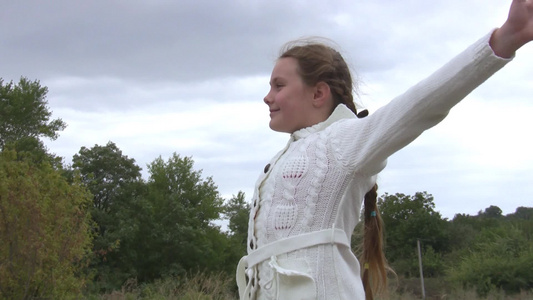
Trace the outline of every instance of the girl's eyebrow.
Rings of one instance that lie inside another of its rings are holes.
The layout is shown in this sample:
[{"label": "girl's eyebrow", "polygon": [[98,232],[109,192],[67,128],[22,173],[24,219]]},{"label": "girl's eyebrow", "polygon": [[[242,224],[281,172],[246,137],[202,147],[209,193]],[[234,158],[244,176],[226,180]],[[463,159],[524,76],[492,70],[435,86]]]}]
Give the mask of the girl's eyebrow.
[{"label": "girl's eyebrow", "polygon": [[275,82],[284,80],[284,78],[277,76],[273,78],[272,78],[269,83],[272,84]]}]

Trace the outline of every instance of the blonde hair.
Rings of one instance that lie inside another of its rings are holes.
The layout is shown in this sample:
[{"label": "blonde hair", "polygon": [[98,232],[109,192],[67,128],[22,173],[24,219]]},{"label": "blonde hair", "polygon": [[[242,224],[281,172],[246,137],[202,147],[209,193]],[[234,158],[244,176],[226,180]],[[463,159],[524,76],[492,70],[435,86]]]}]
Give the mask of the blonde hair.
[{"label": "blonde hair", "polygon": [[353,94],[357,92],[356,86],[354,82],[348,65],[340,53],[332,46],[326,44],[330,40],[322,39],[319,41],[315,38],[303,39],[290,42],[284,45],[281,51],[279,58],[286,58],[288,57],[296,59],[298,63],[298,72],[304,82],[309,86],[313,86],[320,82],[324,82],[329,85],[334,101],[334,107],[341,103],[345,104],[349,108],[355,113],[357,113],[356,105],[354,101]]}]

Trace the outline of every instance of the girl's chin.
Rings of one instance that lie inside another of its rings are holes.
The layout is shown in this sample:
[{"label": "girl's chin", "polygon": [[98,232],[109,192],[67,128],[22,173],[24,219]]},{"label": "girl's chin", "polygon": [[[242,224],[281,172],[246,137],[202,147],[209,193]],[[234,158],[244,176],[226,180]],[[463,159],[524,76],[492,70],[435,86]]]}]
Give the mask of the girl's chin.
[{"label": "girl's chin", "polygon": [[294,131],[288,130],[289,129],[283,127],[278,124],[277,124],[271,120],[269,124],[270,129],[277,132],[287,133],[291,133]]}]

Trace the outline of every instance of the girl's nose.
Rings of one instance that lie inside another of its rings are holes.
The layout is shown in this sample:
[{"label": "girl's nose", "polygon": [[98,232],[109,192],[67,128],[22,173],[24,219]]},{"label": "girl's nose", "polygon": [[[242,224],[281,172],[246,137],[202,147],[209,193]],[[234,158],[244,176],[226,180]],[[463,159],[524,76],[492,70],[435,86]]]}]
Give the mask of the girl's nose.
[{"label": "girl's nose", "polygon": [[272,97],[270,95],[271,93],[270,92],[263,98],[265,99],[263,99],[266,104],[268,104],[272,103]]}]

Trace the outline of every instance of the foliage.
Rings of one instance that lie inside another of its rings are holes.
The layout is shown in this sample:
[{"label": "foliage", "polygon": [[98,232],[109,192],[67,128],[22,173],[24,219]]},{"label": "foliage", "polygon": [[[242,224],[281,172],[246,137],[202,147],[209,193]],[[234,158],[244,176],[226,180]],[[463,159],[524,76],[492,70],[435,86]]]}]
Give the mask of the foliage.
[{"label": "foliage", "polygon": [[174,153],[165,163],[161,157],[154,160],[148,167],[150,175],[148,182],[149,190],[154,197],[155,201],[169,201],[169,204],[185,218],[181,218],[187,226],[194,226],[198,228],[204,228],[209,225],[212,220],[218,219],[221,212],[222,199],[219,196],[216,186],[210,176],[204,180],[201,177],[201,171],[195,171],[193,168],[194,161],[189,157],[181,158],[178,154]]},{"label": "foliage", "polygon": [[[435,209],[435,205],[433,201],[433,197],[425,192],[418,192],[414,196],[410,196],[399,193],[393,195],[385,194],[378,199],[378,204],[385,227],[386,249],[386,256],[397,273],[407,276],[415,276],[419,274],[416,248],[418,238],[422,241],[424,256],[428,255],[437,256],[447,252],[449,248],[448,242],[449,238],[448,231],[448,224]],[[431,271],[426,275],[431,276],[436,276],[442,274],[444,266],[438,263],[435,259]]]},{"label": "foliage", "polygon": [[244,245],[243,249],[247,249],[245,245],[247,240],[250,204],[246,202],[244,193],[241,190],[237,195],[232,197],[225,206],[224,210],[225,214],[229,221],[228,227],[233,238],[235,238],[240,244]]},{"label": "foliage", "polygon": [[2,150],[6,144],[25,138],[30,137],[34,138],[45,137],[55,140],[58,136],[57,132],[64,129],[67,125],[60,119],[50,120],[52,112],[48,109],[46,97],[48,91],[47,87],[42,87],[39,81],[31,81],[22,77],[17,85],[12,82],[5,84],[0,77],[0,150]]},{"label": "foliage", "polygon": [[[101,297],[105,299],[230,299],[235,297],[234,271],[239,259],[245,254],[250,206],[241,192],[224,202],[211,177],[202,178],[201,170],[195,170],[192,158],[174,154],[166,161],[159,157],[148,165],[149,178],[145,181],[141,176],[141,169],[112,142],[90,148],[82,147],[73,158],[73,165],[65,170],[61,158],[48,152],[40,138],[54,139],[66,125],[61,119],[52,120],[46,97],[48,89],[22,77],[18,84],[0,82],[0,298],[79,298],[80,289],[87,284],[86,294],[116,291]],[[499,207],[492,205],[473,216],[458,213],[451,221],[442,218],[435,208],[433,197],[424,191],[414,195],[384,194],[378,202],[385,225],[386,254],[402,285],[411,280],[419,289],[405,287],[396,299],[410,299],[421,293],[418,276],[417,239],[421,242],[424,273],[430,295],[455,299],[474,299],[474,293],[494,299],[512,296],[530,298],[533,287],[532,270],[533,207],[518,207],[516,212],[505,216]],[[226,232],[217,225],[221,220],[228,223]],[[451,290],[449,284],[459,285],[458,293]],[[355,235],[351,244],[360,242],[360,236]],[[91,249],[91,236],[95,243]]]},{"label": "foliage", "polygon": [[533,209],[522,207],[514,214],[503,216],[501,208],[491,205],[476,216],[457,214],[451,222],[442,219],[434,209],[433,197],[424,193],[416,193],[413,197],[401,194],[391,195],[386,194],[378,200],[386,231],[386,254],[396,272],[402,276],[411,277],[418,275],[418,263],[415,248],[417,238],[422,242],[424,277],[445,277],[452,282],[466,288],[474,288],[481,297],[501,289],[509,293],[515,293],[533,288],[533,275],[530,271],[533,267],[533,243],[531,239]]},{"label": "foliage", "polygon": [[224,217],[229,221],[228,228],[229,232],[226,238],[227,242],[225,248],[226,258],[226,266],[225,270],[230,274],[235,274],[236,266],[239,261],[246,253],[246,245],[247,241],[250,204],[245,199],[245,194],[240,190],[237,195],[233,195],[224,206]]},{"label": "foliage", "polygon": [[463,214],[456,214],[454,218],[450,224],[450,234],[453,238],[450,241],[450,247],[454,250],[460,251],[463,250],[468,249],[468,247],[474,243],[475,237],[478,231],[483,230],[479,226],[479,218]]},{"label": "foliage", "polygon": [[533,241],[533,207],[518,207],[514,213],[507,216],[508,221],[514,226],[519,229],[523,233],[524,237],[527,241]]},{"label": "foliage", "polygon": [[74,155],[72,160],[74,169],[79,170],[82,176],[82,180],[88,187],[91,192],[94,196],[94,207],[102,211],[107,212],[112,208],[114,201],[121,192],[120,190],[125,184],[141,180],[141,168],[135,164],[135,160],[123,155],[121,150],[112,142],[108,142],[105,146],[96,145],[89,149],[83,146],[79,151],[79,153]]},{"label": "foliage", "polygon": [[71,184],[46,162],[36,165],[29,161],[17,160],[17,152],[5,150],[0,153],[0,241],[0,298],[18,299],[41,298],[75,298],[86,283],[86,278],[81,271],[90,250],[91,240],[89,218],[87,211],[90,201],[90,195],[75,176]]},{"label": "foliage", "polygon": [[[149,178],[146,182],[137,179],[138,170],[133,163],[121,154],[113,143],[106,146],[80,151],[80,156],[76,156],[74,166],[80,169],[95,194],[104,196],[95,200],[94,216],[100,226],[98,239],[100,248],[94,250],[103,255],[97,269],[97,279],[99,288],[106,290],[119,287],[129,278],[135,278],[141,283],[150,282],[166,276],[180,276],[191,270],[221,270],[227,267],[229,240],[212,221],[219,219],[222,211],[222,200],[211,178],[201,179],[201,171],[193,170],[193,160],[187,157],[183,158],[175,154],[166,161],[159,157],[148,166]],[[81,154],[91,160],[81,160]],[[96,170],[101,172],[94,175]]]},{"label": "foliage", "polygon": [[147,184],[147,193],[144,205],[143,213],[140,219],[136,243],[130,246],[136,248],[138,253],[146,256],[137,266],[139,280],[143,281],[156,279],[163,275],[181,275],[184,271],[198,269],[215,269],[221,265],[212,259],[217,257],[217,245],[213,244],[215,232],[218,228],[213,225],[212,221],[219,219],[223,202],[211,177],[201,179],[201,171],[193,170],[193,160],[187,156],[183,158],[174,153],[166,162],[160,157],[153,161],[148,167],[150,175]]},{"label": "foliage", "polygon": [[479,212],[479,216],[490,218],[499,218],[503,217],[502,214],[502,210],[497,206],[492,205],[490,206],[483,211],[485,212]]},{"label": "foliage", "polygon": [[220,218],[225,207],[211,178],[202,179],[201,172],[193,169],[193,159],[175,154],[166,161],[159,157],[148,166],[149,177],[147,181],[140,179],[140,168],[135,165],[134,160],[124,156],[114,143],[110,142],[105,146],[96,145],[90,149],[83,147],[73,159],[73,168],[81,173],[83,181],[94,195],[94,204],[90,214],[98,225],[94,248],[95,258],[90,268],[95,272],[96,280],[90,289],[107,291],[118,288],[131,277],[142,283],[150,282],[164,276],[180,276],[191,270],[225,271],[234,274],[234,268],[244,249],[244,245],[235,246],[234,240],[212,223]]},{"label": "foliage", "polygon": [[484,230],[477,236],[472,248],[463,257],[457,266],[450,269],[449,274],[450,280],[466,287],[474,287],[478,293],[483,296],[487,295],[490,291],[495,290],[502,289],[510,293],[517,293],[523,290],[529,290],[533,289],[533,249],[533,241],[526,239],[522,231],[512,225],[503,223],[499,228],[488,230]]},{"label": "foliage", "polygon": [[91,216],[95,223],[95,236],[91,266],[96,276],[96,280],[103,289],[114,288],[121,285],[128,278],[132,275],[131,266],[123,264],[123,258],[116,255],[122,241],[127,240],[130,236],[127,228],[122,228],[121,223],[124,210],[129,208],[137,195],[142,193],[141,168],[135,164],[135,160],[123,155],[121,150],[112,142],[108,142],[105,146],[96,145],[91,148],[82,147],[73,157],[73,163],[71,172],[79,172],[83,183],[93,195],[93,199],[90,211]]}]

